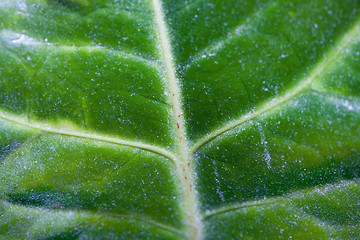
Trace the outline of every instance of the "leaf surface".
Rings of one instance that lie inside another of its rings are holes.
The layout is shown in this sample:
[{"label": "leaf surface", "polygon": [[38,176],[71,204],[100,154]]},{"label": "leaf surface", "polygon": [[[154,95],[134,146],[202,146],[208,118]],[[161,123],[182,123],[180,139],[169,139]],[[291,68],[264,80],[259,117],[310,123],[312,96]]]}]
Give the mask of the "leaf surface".
[{"label": "leaf surface", "polygon": [[54,0],[0,0],[0,7],[0,230],[0,239],[276,239],[359,239],[360,193],[359,179],[360,169],[360,30],[359,2],[350,0],[338,1],[282,1],[156,0],[150,1]]}]

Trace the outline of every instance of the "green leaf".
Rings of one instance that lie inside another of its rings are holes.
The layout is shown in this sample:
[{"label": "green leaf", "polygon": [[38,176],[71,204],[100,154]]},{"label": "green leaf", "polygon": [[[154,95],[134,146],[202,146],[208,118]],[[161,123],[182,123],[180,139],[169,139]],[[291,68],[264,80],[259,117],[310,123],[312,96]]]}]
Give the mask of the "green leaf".
[{"label": "green leaf", "polygon": [[284,239],[360,239],[360,2],[352,0],[277,1],[198,0],[0,0],[0,239]]}]

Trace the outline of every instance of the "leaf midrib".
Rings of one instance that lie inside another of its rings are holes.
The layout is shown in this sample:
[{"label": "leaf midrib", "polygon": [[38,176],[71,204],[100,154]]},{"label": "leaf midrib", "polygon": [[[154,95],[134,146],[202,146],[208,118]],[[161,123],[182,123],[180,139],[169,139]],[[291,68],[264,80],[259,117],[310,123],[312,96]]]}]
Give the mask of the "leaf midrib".
[{"label": "leaf midrib", "polygon": [[176,76],[176,72],[173,61],[174,59],[171,49],[170,37],[169,37],[166,23],[162,8],[161,0],[152,0],[153,5],[156,25],[159,36],[159,47],[165,65],[164,68],[168,85],[170,92],[168,95],[172,108],[172,112],[174,121],[175,137],[175,142],[177,145],[177,153],[176,164],[177,174],[180,186],[180,192],[182,196],[182,204],[183,212],[186,221],[185,224],[186,229],[184,230],[188,239],[198,240],[203,238],[202,235],[202,221],[198,205],[198,200],[196,195],[193,165],[193,156],[188,147],[188,143],[185,128],[185,122],[183,114],[181,99],[181,92],[179,82]]}]

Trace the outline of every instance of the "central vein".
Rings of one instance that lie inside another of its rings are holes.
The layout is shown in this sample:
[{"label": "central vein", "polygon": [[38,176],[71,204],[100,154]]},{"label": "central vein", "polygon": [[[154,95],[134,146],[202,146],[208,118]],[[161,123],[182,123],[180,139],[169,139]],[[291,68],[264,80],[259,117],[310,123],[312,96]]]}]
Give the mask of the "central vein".
[{"label": "central vein", "polygon": [[201,218],[199,213],[195,189],[194,190],[193,163],[193,158],[187,146],[187,139],[185,130],[183,113],[181,109],[181,93],[178,81],[176,77],[170,43],[160,0],[153,0],[153,3],[156,21],[160,37],[162,54],[164,59],[167,77],[169,85],[170,95],[170,101],[172,106],[175,122],[177,150],[178,156],[176,163],[183,199],[182,204],[186,220],[187,227],[186,232],[189,239],[202,239],[202,225]]}]

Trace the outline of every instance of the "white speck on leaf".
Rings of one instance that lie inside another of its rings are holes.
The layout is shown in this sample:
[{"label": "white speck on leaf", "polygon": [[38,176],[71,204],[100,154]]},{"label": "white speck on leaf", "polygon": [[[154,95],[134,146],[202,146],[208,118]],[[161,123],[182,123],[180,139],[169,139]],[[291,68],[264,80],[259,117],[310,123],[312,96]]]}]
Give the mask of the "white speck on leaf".
[{"label": "white speck on leaf", "polygon": [[258,125],[259,131],[261,138],[261,143],[264,147],[264,153],[265,159],[267,166],[268,169],[271,169],[271,157],[269,151],[267,147],[267,143],[266,139],[265,134],[262,127],[260,123]]}]

